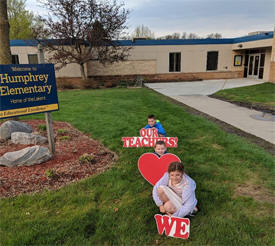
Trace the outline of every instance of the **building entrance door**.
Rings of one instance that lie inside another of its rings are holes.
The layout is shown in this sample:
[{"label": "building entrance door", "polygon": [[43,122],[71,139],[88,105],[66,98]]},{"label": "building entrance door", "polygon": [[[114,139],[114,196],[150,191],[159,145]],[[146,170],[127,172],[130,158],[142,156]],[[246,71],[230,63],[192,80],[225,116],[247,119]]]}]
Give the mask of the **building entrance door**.
[{"label": "building entrance door", "polygon": [[260,54],[251,54],[249,55],[248,66],[248,72],[247,77],[250,78],[257,79],[259,76]]},{"label": "building entrance door", "polygon": [[264,75],[265,55],[265,50],[261,50],[257,49],[259,50],[247,50],[245,55],[244,72],[244,77],[246,78],[259,79],[263,79]]}]

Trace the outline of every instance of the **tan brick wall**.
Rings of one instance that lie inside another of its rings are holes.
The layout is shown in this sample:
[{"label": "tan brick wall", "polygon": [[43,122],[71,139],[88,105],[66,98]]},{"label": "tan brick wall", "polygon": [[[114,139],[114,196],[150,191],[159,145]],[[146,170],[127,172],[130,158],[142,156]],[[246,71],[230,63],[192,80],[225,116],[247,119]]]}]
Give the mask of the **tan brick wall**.
[{"label": "tan brick wall", "polygon": [[189,73],[206,72],[207,56],[207,51],[218,51],[218,64],[216,72],[225,72],[230,71],[232,62],[232,44],[213,44],[209,45],[168,45],[138,46],[134,46],[130,53],[130,55],[128,59],[133,61],[138,60],[157,60],[156,69],[157,74],[169,73],[169,53],[174,52],[181,52],[181,73]]},{"label": "tan brick wall", "polygon": [[269,81],[275,83],[275,61],[272,61],[270,65],[270,68]]},{"label": "tan brick wall", "polygon": [[[127,82],[134,81],[141,76],[144,81],[149,82],[162,82],[185,81],[196,81],[204,79],[206,80],[213,79],[220,79],[241,78],[243,72],[239,71],[237,72],[213,72],[191,73],[180,73],[158,74],[146,74],[140,75],[136,74],[126,75],[90,76],[89,77],[89,83],[93,84],[93,83],[101,85],[109,85],[107,84],[113,85],[117,84],[121,82]],[[80,77],[71,77],[73,78],[65,77],[57,78],[57,82],[58,88],[63,89],[68,89],[83,88],[83,82]]]},{"label": "tan brick wall", "polygon": [[[268,47],[272,46],[272,38],[268,38],[268,39],[259,40],[246,42],[236,43],[232,45],[232,49],[235,50],[249,49],[256,48],[261,48]],[[241,47],[238,45],[242,45]]]},{"label": "tan brick wall", "polygon": [[22,64],[29,64],[28,58],[28,54],[38,54],[38,50],[37,47],[29,46],[13,46],[12,45],[11,50],[12,55],[18,55],[19,59],[19,63]]},{"label": "tan brick wall", "polygon": [[88,75],[106,75],[149,74],[156,74],[169,73],[169,52],[181,52],[181,73],[189,73],[206,72],[207,54],[208,51],[219,51],[218,62],[218,66],[216,72],[226,72],[231,71],[232,61],[232,45],[230,44],[223,45],[223,44],[216,45],[170,45],[148,46],[135,46],[131,51],[127,61],[104,66],[95,61],[90,61],[88,67]]},{"label": "tan brick wall", "polygon": [[131,81],[137,79],[138,76],[142,76],[143,80],[147,81],[148,82],[162,82],[183,81],[192,81],[201,80],[220,79],[241,78],[243,74],[241,70],[236,72],[212,72],[190,73],[180,73],[158,74],[149,74],[137,75],[139,74],[133,75],[120,75],[98,76],[89,76],[92,78],[96,81],[103,82],[112,82],[116,83],[120,81]]},{"label": "tan brick wall", "polygon": [[274,82],[275,84],[275,29],[274,27],[273,40],[272,49],[271,53],[270,64],[269,79],[270,82]]},{"label": "tan brick wall", "polygon": [[105,66],[95,61],[89,62],[87,66],[88,76],[92,75],[93,76],[100,76],[105,75],[103,76],[114,75],[124,75],[145,74],[155,74],[156,72],[156,60],[137,60],[133,61],[129,60],[127,61],[119,62],[111,64],[105,64]]},{"label": "tan brick wall", "polygon": [[263,80],[265,81],[269,81],[270,73],[270,69],[271,53],[271,47],[266,49],[265,50],[265,58],[264,69],[264,73]]}]

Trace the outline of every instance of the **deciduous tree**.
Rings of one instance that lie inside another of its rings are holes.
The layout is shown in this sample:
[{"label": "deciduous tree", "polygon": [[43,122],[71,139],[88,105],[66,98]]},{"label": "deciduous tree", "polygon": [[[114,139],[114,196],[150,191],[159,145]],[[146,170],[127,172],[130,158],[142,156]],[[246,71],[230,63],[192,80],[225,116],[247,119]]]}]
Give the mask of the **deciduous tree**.
[{"label": "deciduous tree", "polygon": [[210,33],[212,34],[208,34],[207,37],[208,38],[214,39],[218,39],[222,38],[222,34],[218,33]]},{"label": "deciduous tree", "polygon": [[187,33],[185,32],[183,32],[181,38],[183,39],[187,39]]},{"label": "deciduous tree", "polygon": [[181,37],[180,33],[176,33],[176,32],[172,34],[171,34],[158,38],[159,39],[181,39],[179,38],[184,39],[198,39],[202,38],[200,37],[196,34],[194,33],[190,33],[188,34],[185,32],[184,31]]},{"label": "deciduous tree", "polygon": [[0,64],[11,64],[11,53],[10,49],[9,30],[9,25],[7,11],[7,1],[5,0],[0,0]]},{"label": "deciduous tree", "polygon": [[49,14],[48,18],[40,17],[41,22],[45,25],[35,29],[36,38],[39,40],[45,35],[49,36],[53,40],[41,42],[45,47],[46,51],[50,52],[49,62],[58,63],[58,69],[70,63],[76,63],[80,65],[82,79],[86,79],[87,75],[83,65],[92,60],[96,60],[102,63],[111,63],[123,60],[128,56],[129,47],[121,46],[117,38],[123,34],[127,28],[126,23],[129,11],[125,9],[123,4],[117,4],[116,2],[104,1],[98,2],[94,0],[43,0],[43,6],[48,9]]},{"label": "deciduous tree", "polygon": [[36,19],[34,15],[31,11],[26,10],[26,0],[8,0],[8,15],[10,27],[10,38],[11,40],[16,39],[33,39],[32,26],[36,25]]},{"label": "deciduous tree", "polygon": [[200,38],[197,34],[193,33],[191,33],[188,35],[188,39],[200,39]]},{"label": "deciduous tree", "polygon": [[180,39],[180,33],[175,33],[177,32],[174,33],[170,35],[166,35],[165,38],[166,39]]},{"label": "deciduous tree", "polygon": [[132,34],[132,38],[139,38],[154,39],[154,33],[149,29],[150,28],[142,24],[141,26],[136,27],[133,33]]}]

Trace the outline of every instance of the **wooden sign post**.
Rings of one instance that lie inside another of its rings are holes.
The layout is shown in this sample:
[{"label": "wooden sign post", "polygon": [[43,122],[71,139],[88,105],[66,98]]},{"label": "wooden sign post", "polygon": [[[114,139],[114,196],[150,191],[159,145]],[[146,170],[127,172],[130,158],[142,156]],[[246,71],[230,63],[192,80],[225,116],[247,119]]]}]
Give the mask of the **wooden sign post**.
[{"label": "wooden sign post", "polygon": [[52,123],[52,119],[51,112],[46,112],[45,115],[46,124],[47,132],[49,147],[50,152],[53,154],[55,153],[55,150],[54,135]]},{"label": "wooden sign post", "polygon": [[[53,156],[55,154],[55,150],[54,133],[52,123],[52,119],[51,112],[46,112],[45,115],[46,126],[48,139],[49,147],[49,149]],[[41,44],[38,44],[39,58],[39,62],[40,64],[44,64],[45,62],[44,54],[43,52],[43,48]]]}]

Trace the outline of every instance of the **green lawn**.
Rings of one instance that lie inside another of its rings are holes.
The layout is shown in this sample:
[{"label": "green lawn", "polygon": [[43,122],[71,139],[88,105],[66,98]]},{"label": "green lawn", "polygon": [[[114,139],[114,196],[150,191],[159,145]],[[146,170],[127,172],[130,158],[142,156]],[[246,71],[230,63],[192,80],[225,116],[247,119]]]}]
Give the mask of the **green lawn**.
[{"label": "green lawn", "polygon": [[261,106],[265,108],[269,108],[275,110],[275,84],[270,82],[267,82],[262,84],[238,88],[228,89],[222,90],[212,95],[215,97],[223,98],[235,102],[241,102],[256,106]]},{"label": "green lawn", "polygon": [[[57,191],[45,191],[39,194],[22,196],[0,200],[0,245],[141,245],[155,245],[156,239],[160,245],[229,245],[274,245],[274,205],[268,201],[275,186],[273,157],[261,148],[235,135],[226,133],[213,123],[200,117],[188,114],[182,107],[169,102],[159,94],[147,89],[108,89],[104,90],[66,91],[59,93],[60,111],[53,113],[53,120],[69,122],[81,131],[89,133],[120,156],[112,168],[105,172],[77,183],[72,184]],[[156,114],[161,121],[169,136],[177,136],[179,140],[177,149],[169,149],[183,160],[187,172],[197,183],[196,193],[201,211],[191,222],[191,235],[187,241],[158,235],[154,217],[158,210],[151,197],[152,188],[139,173],[136,162],[142,153],[153,151],[149,148],[135,149],[123,149],[121,140],[121,136],[138,136],[140,128],[146,124],[146,116],[150,113]],[[237,193],[236,189],[240,184],[253,191],[253,187],[261,187],[261,201]],[[43,114],[31,116],[35,118],[44,118]]]}]

